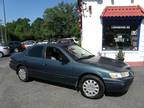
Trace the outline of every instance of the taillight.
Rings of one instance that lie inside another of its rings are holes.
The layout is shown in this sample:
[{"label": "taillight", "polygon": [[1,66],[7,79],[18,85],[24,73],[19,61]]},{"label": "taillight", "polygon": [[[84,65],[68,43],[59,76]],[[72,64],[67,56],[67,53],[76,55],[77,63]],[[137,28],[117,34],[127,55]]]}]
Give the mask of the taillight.
[{"label": "taillight", "polygon": [[25,49],[26,48],[24,44],[21,44],[21,48]]}]

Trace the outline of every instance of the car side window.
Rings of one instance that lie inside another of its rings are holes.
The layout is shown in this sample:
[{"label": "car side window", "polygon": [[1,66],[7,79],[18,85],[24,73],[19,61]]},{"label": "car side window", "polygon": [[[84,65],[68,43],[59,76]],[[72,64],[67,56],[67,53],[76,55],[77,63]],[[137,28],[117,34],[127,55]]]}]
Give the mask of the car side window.
[{"label": "car side window", "polygon": [[54,47],[47,47],[46,52],[46,57],[47,59],[56,60],[62,62],[64,58],[65,60],[66,58],[66,56],[58,49]]},{"label": "car side window", "polygon": [[43,56],[43,48],[45,47],[41,46],[35,46],[31,48],[30,48],[28,52],[28,56],[40,58],[44,57]]}]

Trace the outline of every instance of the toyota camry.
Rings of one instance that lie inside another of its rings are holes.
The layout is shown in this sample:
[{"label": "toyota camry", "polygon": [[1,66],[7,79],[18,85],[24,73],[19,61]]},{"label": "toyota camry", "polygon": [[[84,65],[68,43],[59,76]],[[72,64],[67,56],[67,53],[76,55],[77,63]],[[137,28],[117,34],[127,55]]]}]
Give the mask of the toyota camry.
[{"label": "toyota camry", "polygon": [[96,56],[92,54],[86,50],[76,45],[72,44],[46,44],[42,45],[35,45],[29,48],[22,52],[12,55],[10,61],[10,67],[15,70],[17,75],[20,80],[26,82],[31,78],[37,78],[67,85],[75,87],[76,90],[80,91],[82,95],[88,98],[95,99],[101,98],[106,92],[119,93],[123,93],[128,91],[128,89],[132,82],[134,78],[134,73],[130,67],[130,66],[125,63],[121,61],[105,57],[100,56]]}]

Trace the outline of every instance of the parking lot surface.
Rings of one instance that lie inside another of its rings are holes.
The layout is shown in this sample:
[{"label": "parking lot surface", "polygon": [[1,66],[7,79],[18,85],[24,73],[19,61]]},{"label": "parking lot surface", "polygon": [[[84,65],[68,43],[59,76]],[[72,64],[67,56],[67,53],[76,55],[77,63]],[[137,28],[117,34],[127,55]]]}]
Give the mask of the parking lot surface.
[{"label": "parking lot surface", "polygon": [[134,68],[135,73],[135,77],[134,81],[129,90],[127,93],[121,96],[115,96],[111,93],[112,96],[109,95],[97,100],[88,99],[84,97],[78,92],[72,89],[64,87],[54,85],[40,81],[35,80],[25,83],[26,82],[21,82],[17,77],[14,71],[9,68],[9,57],[3,57],[5,58],[0,58],[0,108],[144,108],[144,68]]}]

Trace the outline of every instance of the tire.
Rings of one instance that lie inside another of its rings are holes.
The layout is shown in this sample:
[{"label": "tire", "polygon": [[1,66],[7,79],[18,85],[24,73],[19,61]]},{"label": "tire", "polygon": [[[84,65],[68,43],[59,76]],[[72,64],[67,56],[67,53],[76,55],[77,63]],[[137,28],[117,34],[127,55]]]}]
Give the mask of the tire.
[{"label": "tire", "polygon": [[27,68],[24,66],[20,66],[18,69],[17,74],[19,79],[24,82],[28,82],[29,80]]},{"label": "tire", "polygon": [[4,57],[3,56],[3,53],[1,51],[0,53],[0,58]]},{"label": "tire", "polygon": [[105,90],[104,84],[102,80],[99,78],[93,75],[87,75],[83,77],[82,77],[81,81],[80,79],[79,88],[81,93],[84,97],[92,99],[98,99],[102,97],[103,97]]}]

